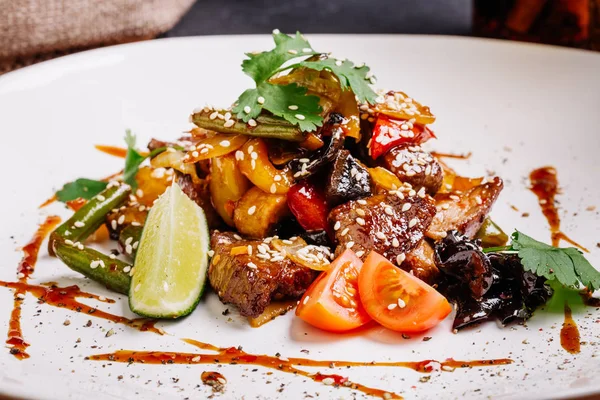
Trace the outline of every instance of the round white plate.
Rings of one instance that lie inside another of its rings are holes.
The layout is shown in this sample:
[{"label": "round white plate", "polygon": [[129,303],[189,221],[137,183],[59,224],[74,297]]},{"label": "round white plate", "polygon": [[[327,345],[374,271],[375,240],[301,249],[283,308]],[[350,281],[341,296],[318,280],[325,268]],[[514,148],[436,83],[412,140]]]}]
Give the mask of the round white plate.
[{"label": "round white plate", "polygon": [[[560,348],[559,332],[564,315],[540,312],[524,326],[500,327],[492,322],[452,335],[449,319],[425,335],[433,338],[425,343],[421,334],[405,340],[399,334],[375,327],[360,334],[338,335],[322,333],[288,314],[256,330],[234,314],[223,316],[224,306],[210,293],[188,319],[158,324],[170,334],[162,336],[136,331],[120,325],[40,304],[29,294],[23,304],[23,329],[31,358],[19,362],[5,350],[0,353],[0,394],[36,398],[110,399],[121,398],[205,398],[212,391],[200,381],[201,371],[220,370],[229,381],[222,399],[299,399],[320,394],[320,398],[350,398],[363,396],[346,388],[335,388],[276,371],[238,365],[206,366],[125,364],[85,361],[84,356],[122,349],[196,351],[179,338],[192,338],[222,346],[241,346],[250,353],[302,357],[306,348],[314,359],[381,361],[512,358],[513,365],[433,372],[428,381],[423,374],[400,368],[323,368],[310,370],[341,374],[363,384],[402,394],[407,398],[544,398],[590,394],[600,391],[597,372],[600,367],[600,312],[590,307],[574,312],[584,344],[580,354],[572,355]],[[505,179],[506,187],[495,207],[492,216],[507,231],[517,228],[541,240],[549,241],[549,232],[534,195],[527,190],[527,174],[536,167],[554,165],[563,191],[559,198],[564,231],[593,251],[588,256],[592,263],[600,266],[600,217],[590,206],[600,206],[600,162],[600,54],[551,47],[462,38],[413,36],[313,36],[309,37],[314,47],[359,62],[365,60],[379,78],[378,87],[402,90],[431,107],[438,118],[434,128],[440,140],[428,146],[439,151],[474,153],[470,160],[451,163],[462,173],[478,177],[493,171]],[[130,127],[144,142],[151,137],[171,139],[190,127],[187,118],[193,108],[206,103],[227,106],[252,83],[239,68],[245,52],[272,48],[269,36],[234,36],[159,40],[90,51],[50,61],[0,77],[0,123],[4,172],[0,221],[1,280],[15,281],[15,269],[21,255],[17,247],[27,242],[45,213],[69,214],[59,204],[40,211],[36,207],[64,183],[78,177],[99,178],[120,169],[123,161],[95,151],[94,143],[121,145],[125,129]],[[86,290],[120,300],[112,306],[87,302],[132,318],[125,299],[74,273],[43,250],[32,282],[56,281],[61,285],[78,284]],[[0,332],[6,332],[13,296],[12,291],[0,287]],[[111,327],[116,334],[105,337]],[[92,327],[83,327],[91,319]]]}]

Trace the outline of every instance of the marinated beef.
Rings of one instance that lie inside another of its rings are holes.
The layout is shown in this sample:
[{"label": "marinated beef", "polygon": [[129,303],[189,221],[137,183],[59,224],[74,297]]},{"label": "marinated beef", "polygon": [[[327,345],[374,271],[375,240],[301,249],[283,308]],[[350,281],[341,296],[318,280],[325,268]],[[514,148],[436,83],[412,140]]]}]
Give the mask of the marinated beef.
[{"label": "marinated beef", "polygon": [[371,189],[372,180],[367,169],[358,162],[355,158],[351,156],[349,150],[342,150],[337,155],[328,178],[325,193],[326,199],[329,206],[333,207],[350,200],[354,200],[372,195]]},{"label": "marinated beef", "polygon": [[[284,256],[265,241],[241,239],[238,235],[230,232],[223,232],[214,231],[211,236],[211,247],[214,253],[209,269],[208,275],[210,283],[222,302],[237,305],[242,316],[256,317],[262,313],[272,300],[297,299],[302,295],[319,273],[293,262]],[[249,245],[252,250],[248,253]]]},{"label": "marinated beef", "polygon": [[340,254],[345,248],[351,248],[360,258],[364,258],[372,249],[388,259],[394,261],[402,261],[406,253],[416,247],[422,239],[435,213],[435,206],[432,198],[426,195],[422,191],[418,193],[411,189],[404,187],[401,189],[345,203],[333,209],[328,216],[330,224],[334,227],[335,235],[338,245],[335,254]]},{"label": "marinated beef", "polygon": [[401,265],[402,269],[413,273],[418,278],[430,284],[435,283],[435,279],[439,276],[439,270],[435,262],[435,252],[431,245],[424,239],[419,244],[419,245],[407,253],[405,261]]},{"label": "marinated beef", "polygon": [[443,178],[443,172],[441,167],[437,160],[429,153],[422,150],[419,146],[406,145],[402,145],[392,149],[381,158],[381,165],[395,174],[402,182],[409,183],[417,190],[424,186],[428,194],[434,195],[438,191],[442,184]]},{"label": "marinated beef", "polygon": [[447,232],[453,230],[457,230],[469,238],[473,238],[475,236],[500,193],[503,187],[503,182],[498,176],[491,181],[474,187],[463,193],[456,192],[439,194],[435,196],[437,211],[426,234],[429,237],[435,240],[441,239],[445,237]]}]

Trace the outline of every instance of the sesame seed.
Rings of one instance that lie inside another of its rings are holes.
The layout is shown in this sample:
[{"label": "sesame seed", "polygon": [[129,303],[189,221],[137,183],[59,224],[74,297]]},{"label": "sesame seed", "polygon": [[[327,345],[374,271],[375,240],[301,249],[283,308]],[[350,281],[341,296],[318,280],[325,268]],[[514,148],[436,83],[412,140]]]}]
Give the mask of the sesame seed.
[{"label": "sesame seed", "polygon": [[66,239],[65,242],[65,244],[72,246],[73,245],[73,241],[68,239]]},{"label": "sesame seed", "polygon": [[86,225],[83,222],[79,221],[75,221],[74,224],[75,227],[80,228],[84,227]]},{"label": "sesame seed", "polygon": [[450,195],[449,198],[457,202],[460,201],[460,197],[456,195]]},{"label": "sesame seed", "polygon": [[89,263],[91,264],[89,265],[91,269],[95,269],[99,266],[99,262],[96,260],[93,261]]},{"label": "sesame seed", "polygon": [[260,95],[257,99],[257,102],[260,104],[264,104],[265,102],[265,98],[261,96]]},{"label": "sesame seed", "polygon": [[277,187],[275,183],[273,183],[270,188],[270,193],[274,193],[272,194],[276,193],[277,189]]},{"label": "sesame seed", "polygon": [[365,221],[363,218],[358,217],[357,216],[356,221],[360,226],[364,226],[366,222]]},{"label": "sesame seed", "polygon": [[303,300],[303,304],[305,304],[309,301],[310,297],[311,296],[306,295],[308,296],[305,296]]},{"label": "sesame seed", "polygon": [[256,127],[257,125],[256,121],[254,119],[250,119],[248,122],[248,125],[252,127]]},{"label": "sesame seed", "polygon": [[396,303],[392,303],[388,305],[387,308],[388,310],[392,310],[396,308],[397,306],[397,304]]},{"label": "sesame seed", "polygon": [[416,195],[416,191],[412,190],[410,190],[408,194],[409,197],[412,197]]},{"label": "sesame seed", "polygon": [[137,189],[136,192],[136,196],[139,198],[143,197],[144,193],[142,190],[143,189]]},{"label": "sesame seed", "polygon": [[349,229],[347,226],[341,233],[342,236],[344,236],[348,233]]},{"label": "sesame seed", "polygon": [[138,248],[137,247],[139,246],[139,241],[137,241],[133,243],[132,246],[132,247],[134,250]]},{"label": "sesame seed", "polygon": [[196,158],[197,157],[199,156],[199,152],[197,151],[193,151],[192,154],[192,156]]},{"label": "sesame seed", "polygon": [[389,215],[393,215],[393,210],[390,206],[387,206],[384,208],[384,212]]},{"label": "sesame seed", "polygon": [[232,119],[230,119],[226,121],[223,126],[227,128],[228,127],[230,127],[234,125],[235,123],[236,122]]},{"label": "sesame seed", "polygon": [[130,245],[126,245],[125,251],[127,254],[131,254],[133,250],[132,246]]},{"label": "sesame seed", "polygon": [[130,237],[126,239],[125,244],[128,245],[132,243],[133,239],[133,237]]},{"label": "sesame seed", "polygon": [[382,232],[377,232],[376,235],[376,237],[382,240],[384,240],[386,237],[384,233]]},{"label": "sesame seed", "polygon": [[257,269],[257,268],[256,264],[252,262],[248,262],[247,265],[249,268],[253,269]]},{"label": "sesame seed", "polygon": [[479,205],[481,205],[483,202],[480,196],[476,196],[475,199],[476,203]]},{"label": "sesame seed", "polygon": [[306,163],[310,162],[310,159],[306,158],[300,158],[298,161],[301,163]]},{"label": "sesame seed", "polygon": [[397,255],[396,260],[397,264],[400,265],[403,263],[406,258],[405,254],[404,253],[400,253],[402,254]]},{"label": "sesame seed", "polygon": [[303,120],[305,120],[305,116],[301,114],[297,114],[296,113],[295,118],[302,121]]},{"label": "sesame seed", "polygon": [[351,249],[354,245],[355,243],[352,241],[348,242],[347,242],[345,246],[346,248],[347,249]]},{"label": "sesame seed", "polygon": [[254,206],[251,206],[248,210],[248,215],[252,215],[254,214],[256,210],[256,206],[252,205]]},{"label": "sesame seed", "polygon": [[336,231],[340,229],[341,225],[341,222],[340,221],[336,221],[335,225],[334,226],[334,230],[336,230]]},{"label": "sesame seed", "polygon": [[77,247],[79,250],[84,250],[84,246],[80,243],[79,244],[78,242]]},{"label": "sesame seed", "polygon": [[298,51],[293,49],[291,49],[287,51],[289,52],[287,53],[294,55],[298,54]]},{"label": "sesame seed", "polygon": [[408,225],[410,229],[411,228],[413,227],[418,223],[418,219],[416,218],[414,218],[410,220]]},{"label": "sesame seed", "polygon": [[362,250],[357,252],[356,251],[355,255],[360,258],[361,257],[363,256],[365,252]]},{"label": "sesame seed", "polygon": [[113,260],[116,259],[116,255],[112,254],[111,255],[110,253],[109,258]]},{"label": "sesame seed", "polygon": [[275,175],[273,179],[276,182],[278,182],[282,180],[282,179],[281,175]]},{"label": "sesame seed", "polygon": [[415,176],[416,174],[417,173],[413,170],[406,172],[406,176],[409,177]]},{"label": "sesame seed", "polygon": [[251,161],[251,168],[253,171],[256,167],[256,162],[253,158]]},{"label": "sesame seed", "polygon": [[279,29],[273,29],[272,33],[276,35],[280,34],[281,33]]},{"label": "sesame seed", "polygon": [[242,237],[240,235],[236,234],[234,234],[233,237],[237,240],[242,240]]},{"label": "sesame seed", "polygon": [[104,196],[99,194],[99,195],[96,196],[96,198],[100,201],[104,201],[107,199]]},{"label": "sesame seed", "polygon": [[357,203],[362,205],[366,205],[367,203],[367,201],[363,199],[359,199],[358,201],[357,199]]},{"label": "sesame seed", "polygon": [[124,223],[125,219],[125,215],[122,215],[118,218],[117,223],[118,225],[122,225]]},{"label": "sesame seed", "polygon": [[123,268],[123,272],[127,273],[130,272],[131,268],[130,266],[126,266]]},{"label": "sesame seed", "polygon": [[236,150],[235,156],[236,160],[240,161],[244,160],[244,153],[242,151],[238,150],[237,152]]},{"label": "sesame seed", "polygon": [[424,198],[426,196],[425,187],[422,187],[417,193],[417,194],[420,198]]},{"label": "sesame seed", "polygon": [[296,105],[289,105],[288,108],[290,110],[298,110],[299,107]]},{"label": "sesame seed", "polygon": [[251,111],[251,107],[249,106],[245,106],[243,110],[244,110],[245,113],[249,114]]},{"label": "sesame seed", "polygon": [[329,386],[334,384],[335,382],[334,378],[328,377],[324,379],[323,378],[322,383]]},{"label": "sesame seed", "polygon": [[219,114],[218,111],[214,111],[214,112],[210,114],[209,119],[212,120],[216,119],[217,118]]},{"label": "sesame seed", "polygon": [[209,250],[207,253],[207,254],[209,257],[213,257],[215,253],[214,250]]},{"label": "sesame seed", "polygon": [[399,247],[399,242],[397,238],[393,238],[392,242],[392,246],[395,247]]},{"label": "sesame seed", "polygon": [[23,279],[25,276],[25,274],[20,272],[17,274],[17,278],[19,279]]},{"label": "sesame seed", "polygon": [[412,206],[412,204],[410,203],[406,203],[404,204],[403,204],[402,208],[402,212],[405,212],[409,210]]},{"label": "sesame seed", "polygon": [[247,251],[248,255],[250,255],[251,256],[253,252],[253,247],[250,245],[247,246]]},{"label": "sesame seed", "polygon": [[224,140],[219,143],[221,145],[219,146],[225,147],[229,147],[231,143],[228,140]]}]

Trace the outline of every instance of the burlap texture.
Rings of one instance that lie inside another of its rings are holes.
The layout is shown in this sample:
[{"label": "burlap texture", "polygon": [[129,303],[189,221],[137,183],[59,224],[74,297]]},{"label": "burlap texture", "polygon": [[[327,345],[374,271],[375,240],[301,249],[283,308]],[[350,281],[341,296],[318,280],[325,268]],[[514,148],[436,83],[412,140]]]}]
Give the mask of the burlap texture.
[{"label": "burlap texture", "polygon": [[0,73],[26,65],[72,52],[99,46],[135,41],[153,38],[173,27],[196,0],[0,0]]}]

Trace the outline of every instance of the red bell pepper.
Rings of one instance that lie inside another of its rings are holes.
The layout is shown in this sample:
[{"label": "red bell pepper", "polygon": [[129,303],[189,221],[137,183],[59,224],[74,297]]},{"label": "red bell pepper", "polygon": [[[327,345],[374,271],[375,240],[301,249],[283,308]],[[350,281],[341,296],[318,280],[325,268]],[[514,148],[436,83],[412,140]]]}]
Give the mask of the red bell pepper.
[{"label": "red bell pepper", "polygon": [[427,126],[412,123],[406,120],[393,119],[383,114],[380,114],[373,129],[372,137],[369,145],[371,158],[376,159],[391,149],[405,143],[409,144],[419,145],[436,136]]},{"label": "red bell pepper", "polygon": [[327,219],[329,210],[322,190],[308,180],[303,180],[291,187],[287,194],[287,200],[289,209],[295,217],[302,228],[308,231],[321,230],[329,230]]}]

